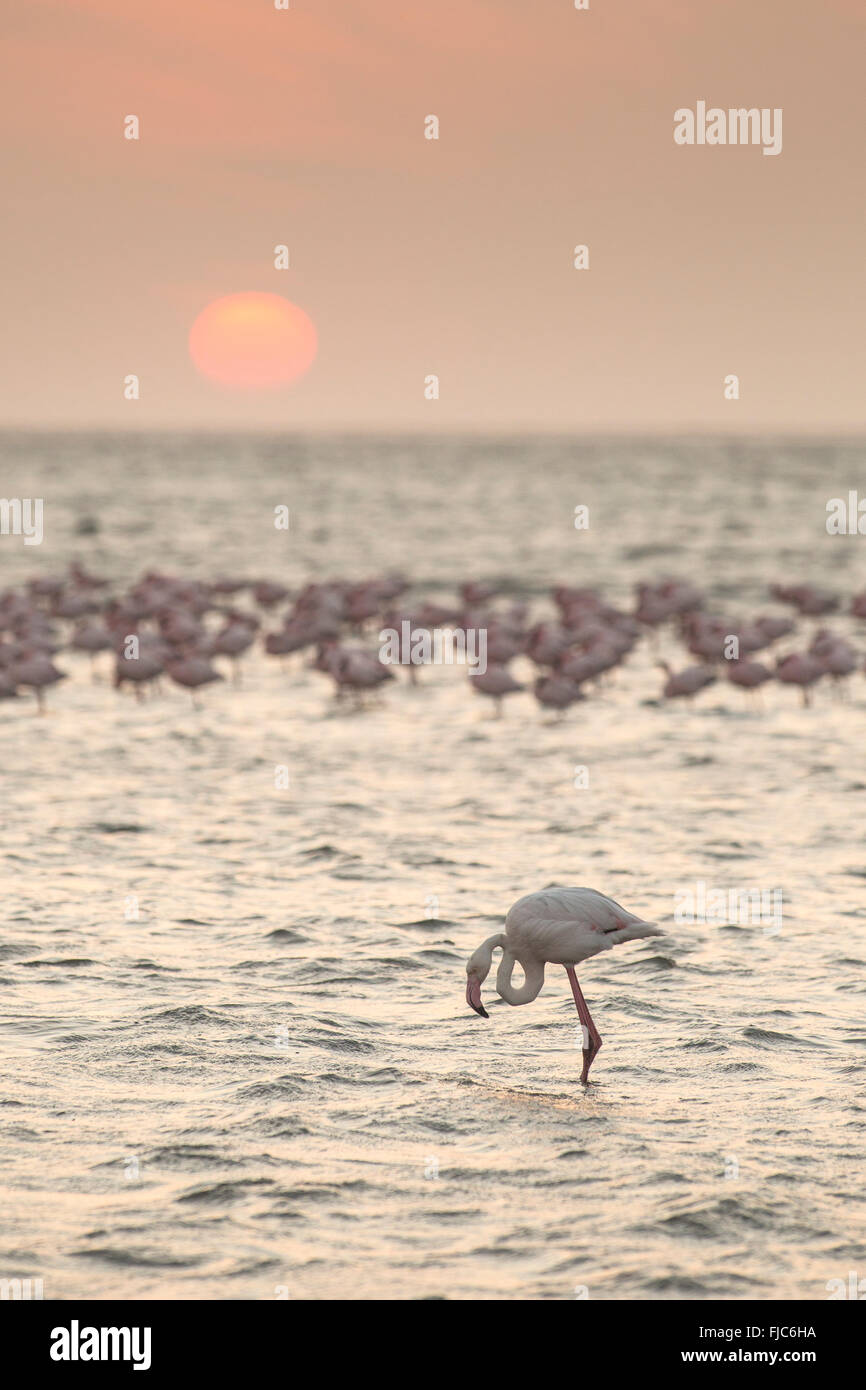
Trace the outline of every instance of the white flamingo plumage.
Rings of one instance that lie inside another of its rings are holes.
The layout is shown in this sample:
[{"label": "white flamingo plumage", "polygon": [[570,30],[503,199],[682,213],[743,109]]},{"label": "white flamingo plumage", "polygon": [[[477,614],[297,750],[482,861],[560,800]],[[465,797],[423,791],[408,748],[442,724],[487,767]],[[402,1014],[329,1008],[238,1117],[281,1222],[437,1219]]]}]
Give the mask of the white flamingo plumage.
[{"label": "white flamingo plumage", "polygon": [[[583,1031],[583,1067],[580,1081],[586,1085],[590,1067],[603,1042],[589,1012],[574,971],[575,964],[624,942],[666,934],[656,924],[643,920],[603,894],[585,887],[554,887],[521,897],[508,911],[504,931],[491,936],[478,947],[467,962],[466,1002],[482,1017],[489,1018],[481,999],[481,985],[491,969],[493,952],[497,947],[504,951],[496,975],[496,991],[509,1005],[529,1004],[541,991],[546,963],[563,965],[568,975]],[[511,979],[515,962],[521,965],[526,979],[522,987],[512,988]]]}]

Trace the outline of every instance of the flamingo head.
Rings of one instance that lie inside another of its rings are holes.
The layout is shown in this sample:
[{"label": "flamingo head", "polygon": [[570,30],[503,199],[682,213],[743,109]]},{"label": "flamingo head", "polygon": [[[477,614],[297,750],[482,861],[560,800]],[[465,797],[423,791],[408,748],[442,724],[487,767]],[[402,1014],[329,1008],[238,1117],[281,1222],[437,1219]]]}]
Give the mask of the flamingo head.
[{"label": "flamingo head", "polygon": [[470,958],[466,965],[467,974],[466,1003],[483,1018],[490,1018],[482,1003],[481,994],[481,985],[490,970],[491,958],[489,950],[481,946]]}]

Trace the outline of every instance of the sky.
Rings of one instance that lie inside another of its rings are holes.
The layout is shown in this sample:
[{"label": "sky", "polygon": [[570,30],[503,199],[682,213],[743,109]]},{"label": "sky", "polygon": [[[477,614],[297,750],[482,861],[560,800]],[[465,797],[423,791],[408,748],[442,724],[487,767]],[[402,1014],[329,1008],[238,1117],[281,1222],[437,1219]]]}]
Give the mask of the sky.
[{"label": "sky", "polygon": [[[30,0],[4,19],[5,281],[0,425],[12,427],[369,430],[859,432],[866,413],[863,130],[866,126],[866,4],[851,0],[591,0],[588,11],[562,0],[298,0],[282,11],[267,0]],[[282,295],[314,324],[318,356],[302,378],[266,391],[206,379],[189,357],[190,326],[212,300],[249,291]],[[675,111],[707,106],[783,109],[783,149],[771,157],[755,146],[675,144]],[[574,269],[576,245],[589,247],[589,269]],[[124,138],[126,116],[140,120],[140,139]],[[274,268],[277,245],[289,247],[289,269]],[[139,377],[139,399],[123,395],[129,374]],[[439,140],[424,138],[430,115],[439,118]]]}]

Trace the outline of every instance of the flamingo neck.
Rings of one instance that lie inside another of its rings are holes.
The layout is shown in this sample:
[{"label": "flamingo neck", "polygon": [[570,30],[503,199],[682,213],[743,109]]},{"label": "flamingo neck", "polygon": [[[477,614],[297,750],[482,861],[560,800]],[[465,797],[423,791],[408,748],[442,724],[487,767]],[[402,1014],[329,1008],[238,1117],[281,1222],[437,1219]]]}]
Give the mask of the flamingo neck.
[{"label": "flamingo neck", "polygon": [[493,951],[500,947],[505,949],[507,939],[504,933],[497,933],[487,939],[477,948],[473,958],[478,963],[480,976],[483,980],[489,972],[492,964]]},{"label": "flamingo neck", "polygon": [[540,991],[544,980],[544,962],[531,958],[527,962],[520,961],[525,977],[523,987],[513,988],[511,984],[511,978],[517,957],[505,947],[497,973],[496,988],[500,996],[511,1005],[522,1005],[533,1001]]}]

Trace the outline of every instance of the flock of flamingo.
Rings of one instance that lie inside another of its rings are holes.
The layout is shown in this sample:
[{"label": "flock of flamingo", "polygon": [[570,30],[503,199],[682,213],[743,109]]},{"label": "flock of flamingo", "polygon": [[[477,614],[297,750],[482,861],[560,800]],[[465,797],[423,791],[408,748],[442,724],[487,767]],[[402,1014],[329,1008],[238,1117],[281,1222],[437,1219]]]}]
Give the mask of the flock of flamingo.
[{"label": "flock of flamingo", "polygon": [[[541,707],[559,716],[622,665],[643,637],[667,626],[694,660],[676,671],[662,661],[661,699],[690,698],[720,679],[753,693],[770,680],[799,687],[806,705],[814,685],[825,678],[839,688],[860,667],[862,656],[844,635],[816,623],[798,650],[778,651],[796,631],[798,617],[822,620],[842,607],[839,598],[808,584],[771,585],[769,597],[790,611],[742,618],[708,612],[706,594],[690,583],[675,579],[638,583],[630,610],[612,606],[594,589],[558,585],[551,590],[551,615],[531,621],[528,604],[501,596],[495,586],[471,580],[460,584],[452,601],[409,598],[410,582],[397,574],[355,582],[331,579],[306,584],[294,594],[280,582],[223,577],[210,581],[188,580],[150,569],[121,593],[112,593],[108,582],[75,563],[64,576],[36,578],[0,593],[0,700],[31,692],[43,711],[46,690],[68,675],[53,659],[68,651],[113,659],[115,689],[131,688],[140,700],[164,678],[193,692],[225,677],[218,664],[225,659],[235,682],[239,682],[243,655],[259,643],[268,655],[284,660],[294,653],[333,682],[337,698],[353,697],[357,702],[395,676],[395,666],[381,661],[378,640],[381,629],[486,634],[486,668],[468,674],[475,691],[491,700],[498,716],[506,696],[530,689]],[[537,673],[530,686],[515,677],[510,664],[518,657],[528,658]],[[847,611],[855,618],[866,619],[866,591],[853,596]],[[417,683],[420,668],[409,664],[406,679]]]}]

